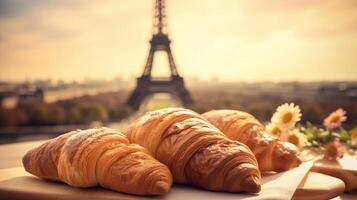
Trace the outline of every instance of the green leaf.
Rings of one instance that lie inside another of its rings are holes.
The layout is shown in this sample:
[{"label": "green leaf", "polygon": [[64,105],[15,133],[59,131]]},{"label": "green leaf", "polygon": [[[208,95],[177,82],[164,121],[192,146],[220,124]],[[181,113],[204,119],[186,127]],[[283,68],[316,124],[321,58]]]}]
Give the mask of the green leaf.
[{"label": "green leaf", "polygon": [[340,127],[339,131],[340,141],[346,143],[349,139],[350,141],[351,134],[348,133],[350,132],[347,132],[344,128]]}]

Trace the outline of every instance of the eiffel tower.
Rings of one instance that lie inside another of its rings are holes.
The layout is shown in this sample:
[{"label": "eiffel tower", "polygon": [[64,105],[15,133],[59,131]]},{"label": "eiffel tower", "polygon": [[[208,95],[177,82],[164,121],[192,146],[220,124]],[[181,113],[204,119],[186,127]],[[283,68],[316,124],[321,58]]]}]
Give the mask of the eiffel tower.
[{"label": "eiffel tower", "polygon": [[[150,48],[149,53],[143,73],[141,77],[137,78],[137,85],[127,102],[128,105],[137,110],[144,99],[154,93],[169,93],[174,96],[179,98],[185,106],[190,104],[193,102],[190,94],[185,87],[183,77],[180,76],[177,70],[173,57],[170,46],[171,41],[168,36],[167,32],[167,28],[165,8],[165,0],[156,0],[155,4],[154,25],[154,30],[152,38],[150,41]],[[170,69],[170,77],[166,78],[155,78],[151,75],[154,58],[154,56],[157,51],[163,51],[167,53],[168,61]]]}]

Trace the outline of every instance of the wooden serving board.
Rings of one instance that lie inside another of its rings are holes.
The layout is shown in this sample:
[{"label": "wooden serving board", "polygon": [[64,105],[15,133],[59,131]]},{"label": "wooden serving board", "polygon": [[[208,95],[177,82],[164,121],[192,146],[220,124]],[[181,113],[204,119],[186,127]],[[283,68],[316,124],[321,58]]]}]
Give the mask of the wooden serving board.
[{"label": "wooden serving board", "polygon": [[[0,199],[55,199],[59,200],[78,199],[101,199],[105,200],[109,199],[116,200],[129,200],[138,199],[139,196],[129,195],[100,188],[96,188],[84,189],[74,188],[62,183],[57,183],[41,180],[25,172],[23,168],[19,167],[20,168],[13,168],[0,170]],[[329,199],[340,195],[344,190],[344,184],[340,179],[317,173],[309,173],[300,184],[294,195],[293,199],[299,200],[300,199]],[[241,194],[237,194],[221,192],[211,192],[187,186],[174,185],[170,192],[166,196],[140,197],[140,199],[187,199],[200,199],[204,200],[217,199],[254,199],[260,196],[245,196]],[[271,178],[263,179],[263,185],[276,180],[275,177]],[[286,184],[290,184],[287,179]],[[287,199],[282,197],[281,199]]]},{"label": "wooden serving board", "polygon": [[332,161],[324,159],[321,159],[316,161],[311,169],[311,171],[317,172],[336,177],[344,181],[345,185],[345,191],[348,192],[357,191],[357,159],[354,158],[350,156],[345,156],[345,157],[341,159],[338,161]]},{"label": "wooden serving board", "polygon": [[322,174],[321,173],[309,172],[309,174],[305,178],[300,184],[293,197],[293,200],[299,200],[312,199],[316,200],[321,199],[331,199],[339,195],[335,195],[344,193],[345,185],[340,179]]}]

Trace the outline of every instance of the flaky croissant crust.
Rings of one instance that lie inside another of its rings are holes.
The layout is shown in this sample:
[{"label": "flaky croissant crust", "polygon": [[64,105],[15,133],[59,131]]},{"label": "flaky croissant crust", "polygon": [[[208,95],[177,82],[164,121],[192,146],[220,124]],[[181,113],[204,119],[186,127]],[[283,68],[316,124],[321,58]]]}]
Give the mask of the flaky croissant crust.
[{"label": "flaky croissant crust", "polygon": [[205,119],[223,132],[230,139],[244,143],[252,150],[256,157],[261,171],[272,171],[281,172],[298,166],[301,162],[299,156],[299,152],[296,146],[287,142],[283,142],[278,139],[273,137],[266,133],[264,125],[258,121],[255,117],[245,112],[234,110],[213,110],[202,114]]},{"label": "flaky croissant crust", "polygon": [[51,140],[36,148],[29,151],[23,158],[23,167],[29,172],[41,178],[64,182],[72,186],[79,187],[90,187],[99,185],[117,191],[134,194],[163,194],[167,193],[171,186],[172,182],[171,174],[166,166],[157,161],[149,154],[145,148],[135,144],[130,144],[126,136],[121,133],[108,128],[100,128],[98,129],[78,130],[67,133]]},{"label": "flaky croissant crust", "polygon": [[260,188],[260,173],[257,166],[257,162],[254,156],[247,146],[241,143],[230,140],[220,131],[217,128],[203,120],[201,116],[194,112],[183,108],[168,108],[147,113],[126,128],[124,132],[128,137],[131,142],[139,144],[148,149],[151,154],[161,162],[168,166],[173,175],[174,182],[182,184],[189,184],[212,190],[236,192],[244,191],[249,192],[259,192]]}]

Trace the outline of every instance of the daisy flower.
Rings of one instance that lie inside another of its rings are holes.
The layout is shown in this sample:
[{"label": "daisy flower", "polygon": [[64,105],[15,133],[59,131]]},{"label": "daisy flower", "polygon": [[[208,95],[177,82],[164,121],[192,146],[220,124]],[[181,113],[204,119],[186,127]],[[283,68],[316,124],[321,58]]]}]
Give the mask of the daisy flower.
[{"label": "daisy flower", "polygon": [[282,134],[281,140],[284,141],[291,143],[298,147],[299,149],[306,145],[307,145],[308,141],[307,142],[307,137],[297,129],[293,129],[288,131],[287,134],[283,135]]},{"label": "daisy flower", "polygon": [[346,121],[347,117],[346,116],[346,111],[342,110],[344,109],[339,108],[334,112],[330,113],[330,115],[324,119],[324,126],[329,129],[332,129],[337,128],[341,126],[342,122]]},{"label": "daisy flower", "polygon": [[266,130],[269,134],[278,138],[280,138],[280,136],[286,131],[284,130],[275,124],[274,123],[270,123],[266,126]]},{"label": "daisy flower", "polygon": [[277,110],[273,115],[271,121],[273,123],[279,126],[284,129],[291,129],[295,127],[296,122],[300,121],[301,117],[301,113],[300,109],[298,105],[295,106],[294,103],[289,103],[291,104],[285,103],[277,108]]},{"label": "daisy flower", "polygon": [[339,140],[340,139],[335,139],[325,145],[325,152],[324,157],[327,159],[332,160],[336,160],[343,157],[343,148]]}]

